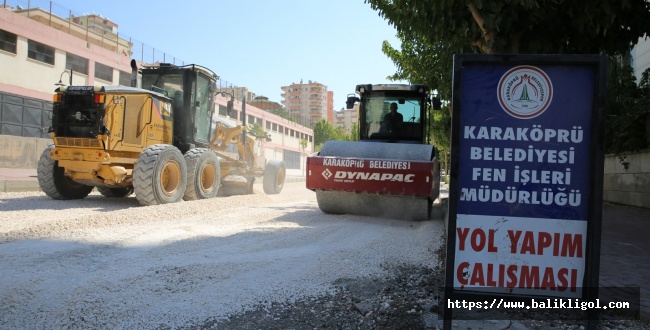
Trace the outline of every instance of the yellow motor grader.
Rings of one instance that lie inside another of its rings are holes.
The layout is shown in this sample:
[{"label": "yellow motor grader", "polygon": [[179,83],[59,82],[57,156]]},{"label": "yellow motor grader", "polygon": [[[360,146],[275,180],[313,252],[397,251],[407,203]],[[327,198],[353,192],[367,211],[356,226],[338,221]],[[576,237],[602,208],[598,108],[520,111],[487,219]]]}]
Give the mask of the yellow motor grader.
[{"label": "yellow motor grader", "polygon": [[[221,190],[229,193],[252,193],[255,178],[263,175],[263,187],[266,194],[279,194],[283,188],[286,170],[283,161],[269,160],[267,164],[256,165],[255,143],[261,138],[248,131],[245,122],[245,106],[242,112],[243,125],[229,127],[213,118],[215,106],[214,100],[217,75],[207,68],[195,64],[180,66],[162,63],[140,69],[143,88],[120,86],[64,86],[57,89],[53,97],[52,125],[49,131],[54,143],[45,149],[40,158],[37,171],[39,184],[42,190],[53,199],[80,199],[86,197],[94,187],[105,197],[124,197],[133,193],[141,205],[152,205],[215,197]],[[136,86],[138,68],[132,60],[133,76],[131,85]],[[232,111],[232,95],[228,105],[228,112]]]}]

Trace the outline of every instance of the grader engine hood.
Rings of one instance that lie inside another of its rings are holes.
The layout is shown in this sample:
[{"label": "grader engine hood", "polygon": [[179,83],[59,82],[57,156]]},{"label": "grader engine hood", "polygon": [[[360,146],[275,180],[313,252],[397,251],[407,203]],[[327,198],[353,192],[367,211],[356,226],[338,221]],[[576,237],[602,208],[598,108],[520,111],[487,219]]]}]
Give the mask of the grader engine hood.
[{"label": "grader engine hood", "polygon": [[427,197],[431,196],[434,179],[434,162],[422,161],[375,159],[345,158],[312,156],[307,158],[307,167],[308,171],[306,181],[307,188],[314,190],[333,190],[360,193],[379,194],[407,196]]}]

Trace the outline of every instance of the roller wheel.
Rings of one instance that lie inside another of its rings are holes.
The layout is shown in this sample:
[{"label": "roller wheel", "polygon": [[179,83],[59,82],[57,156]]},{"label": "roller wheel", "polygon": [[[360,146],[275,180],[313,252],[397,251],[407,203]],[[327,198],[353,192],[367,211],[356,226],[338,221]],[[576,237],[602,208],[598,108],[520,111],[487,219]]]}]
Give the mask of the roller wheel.
[{"label": "roller wheel", "polygon": [[154,205],[172,203],[180,201],[184,195],[187,183],[187,168],[182,153],[175,147],[170,145],[160,144],[156,144],[148,147],[141,153],[136,162],[134,170],[134,191],[138,200],[141,205]]},{"label": "roller wheel", "polygon": [[116,188],[104,187],[97,187],[97,190],[104,196],[110,198],[119,198],[126,197],[132,194],[134,190],[133,187],[120,187]]},{"label": "roller wheel", "polygon": [[190,149],[184,156],[187,167],[187,186],[183,198],[185,200],[190,200],[205,199],[215,197],[218,192],[221,180],[221,175],[219,161],[216,155],[210,150],[204,148]]},{"label": "roller wheel", "polygon": [[58,161],[54,160],[50,156],[50,152],[56,147],[52,144],[47,147],[43,152],[38,162],[37,175],[39,185],[42,191],[48,196],[54,199],[60,200],[79,199],[83,199],[92,191],[93,187],[80,184],[72,180],[64,175],[64,169],[58,166]]},{"label": "roller wheel", "polygon": [[266,194],[278,194],[282,191],[285,180],[286,174],[286,169],[283,161],[273,159],[268,162],[264,171],[263,182],[263,189]]}]

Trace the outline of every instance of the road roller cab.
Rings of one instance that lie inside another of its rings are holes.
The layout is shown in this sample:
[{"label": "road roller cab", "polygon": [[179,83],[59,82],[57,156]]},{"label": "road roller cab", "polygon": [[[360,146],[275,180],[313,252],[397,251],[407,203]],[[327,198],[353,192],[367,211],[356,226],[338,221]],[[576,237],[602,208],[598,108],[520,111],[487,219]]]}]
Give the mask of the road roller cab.
[{"label": "road roller cab", "polygon": [[425,220],[429,218],[433,201],[438,197],[440,184],[440,168],[435,148],[429,142],[428,112],[440,105],[438,100],[430,97],[428,85],[357,85],[355,94],[348,96],[347,107],[351,108],[358,103],[359,131],[359,142],[327,141],[318,153],[308,157],[306,187],[316,192],[319,208],[326,213],[339,214],[352,214],[415,220]]}]

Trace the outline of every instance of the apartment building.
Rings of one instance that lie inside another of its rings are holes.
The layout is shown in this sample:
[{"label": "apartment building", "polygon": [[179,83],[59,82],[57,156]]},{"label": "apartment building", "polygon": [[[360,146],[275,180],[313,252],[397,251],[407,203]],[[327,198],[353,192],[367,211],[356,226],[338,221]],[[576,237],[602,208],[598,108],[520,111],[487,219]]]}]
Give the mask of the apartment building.
[{"label": "apartment building", "polygon": [[326,120],[332,125],[334,117],[333,110],[333,92],[327,90],[327,86],[317,82],[309,80],[306,84],[301,79],[300,83],[292,83],[291,85],[281,87],[283,100],[281,102],[286,108],[291,116],[297,119],[298,122],[311,126],[322,119]]},{"label": "apartment building", "polygon": [[[0,136],[7,135],[49,139],[47,132],[52,116],[52,96],[57,83],[96,86],[119,85],[130,85],[131,77],[130,65],[133,43],[118,36],[118,24],[98,15],[61,17],[40,8],[20,9],[0,6],[0,94]],[[258,149],[261,156],[267,159],[283,159],[289,170],[304,170],[305,156],[313,151],[313,132],[310,128],[294,123],[251,105],[246,106],[247,123],[259,123],[271,136],[271,141],[261,141]],[[229,115],[225,112],[228,97],[215,97],[215,119],[235,126],[242,121],[242,97],[235,102],[235,111]],[[255,97],[245,88],[237,88],[238,96]],[[307,147],[302,149],[301,140],[307,140]],[[139,67],[147,63],[136,60]],[[0,141],[0,152],[4,149]]]},{"label": "apartment building", "polygon": [[352,134],[352,128],[354,124],[358,124],[359,103],[355,103],[354,107],[351,109],[347,109],[343,108],[338,111],[334,111],[334,124],[333,124],[335,128],[341,127],[346,134]]}]

